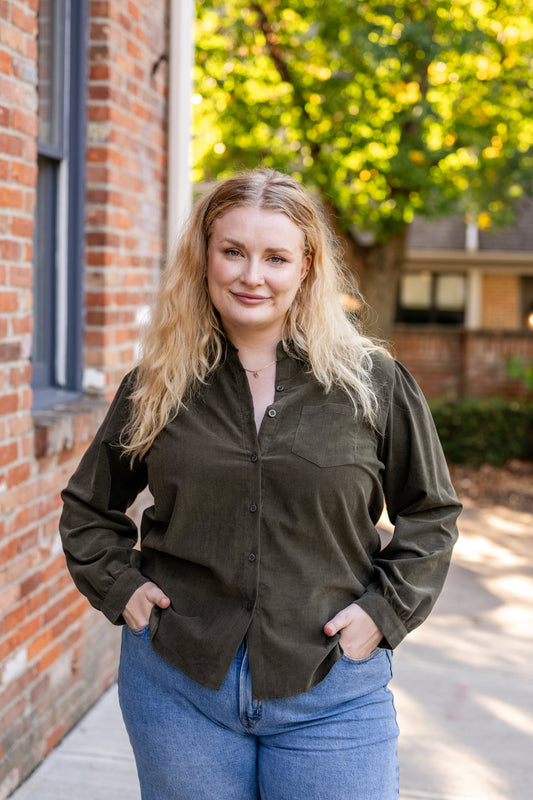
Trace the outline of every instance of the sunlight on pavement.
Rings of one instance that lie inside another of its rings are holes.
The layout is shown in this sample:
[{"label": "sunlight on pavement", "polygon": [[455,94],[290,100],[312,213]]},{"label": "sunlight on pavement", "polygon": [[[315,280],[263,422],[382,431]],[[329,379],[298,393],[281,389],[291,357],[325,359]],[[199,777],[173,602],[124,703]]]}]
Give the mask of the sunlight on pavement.
[{"label": "sunlight on pavement", "polygon": [[519,523],[515,523],[508,520],[504,518],[495,515],[491,515],[488,519],[489,524],[493,527],[503,532],[512,533],[523,533],[523,526]]},{"label": "sunlight on pavement", "polygon": [[510,636],[519,637],[524,640],[533,640],[533,611],[522,606],[507,604],[491,612],[490,617],[491,623],[503,630]]},{"label": "sunlight on pavement", "polygon": [[[423,771],[426,777],[425,793],[420,793],[420,797],[433,798],[477,798],[484,800],[506,800],[510,797],[508,784],[499,772],[477,752],[463,742],[459,748],[456,737],[442,725],[433,711],[429,713],[409,695],[396,686],[395,691],[398,706],[401,710],[400,759],[409,752],[409,763],[424,765]],[[420,787],[417,769],[412,777],[405,775],[404,783],[408,797],[410,785]]]},{"label": "sunlight on pavement", "polygon": [[525,558],[520,556],[506,548],[499,546],[489,539],[482,536],[470,536],[466,537],[460,537],[455,547],[454,553],[455,557],[472,562],[481,562],[486,565],[489,561],[497,562],[501,566],[519,566],[528,562]]},{"label": "sunlight on pavement", "polygon": [[501,596],[506,597],[510,595],[514,595],[521,598],[521,600],[529,600],[533,599],[533,578],[529,578],[524,576],[509,576],[507,577],[497,578],[491,581],[491,589],[498,592]]},{"label": "sunlight on pavement", "polygon": [[499,719],[507,725],[514,727],[522,733],[533,737],[533,717],[515,706],[498,698],[490,696],[484,696],[480,695],[478,699],[479,704],[485,708],[493,716]]}]

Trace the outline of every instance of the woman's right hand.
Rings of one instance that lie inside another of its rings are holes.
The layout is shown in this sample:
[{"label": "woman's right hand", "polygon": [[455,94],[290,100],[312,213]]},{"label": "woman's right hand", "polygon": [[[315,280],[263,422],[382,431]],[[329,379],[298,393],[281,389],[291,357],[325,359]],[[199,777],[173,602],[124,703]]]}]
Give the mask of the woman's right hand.
[{"label": "woman's right hand", "polygon": [[157,606],[163,609],[167,608],[170,604],[170,600],[157,585],[152,582],[146,582],[136,590],[124,608],[123,616],[126,623],[132,630],[139,630],[148,624],[150,615],[153,607]]}]

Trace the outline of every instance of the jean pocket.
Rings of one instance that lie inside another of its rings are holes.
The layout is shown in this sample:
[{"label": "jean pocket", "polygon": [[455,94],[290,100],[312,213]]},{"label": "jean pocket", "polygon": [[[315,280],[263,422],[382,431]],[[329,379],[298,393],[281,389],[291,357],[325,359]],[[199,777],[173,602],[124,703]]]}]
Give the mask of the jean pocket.
[{"label": "jean pocket", "polygon": [[353,664],[362,664],[374,659],[379,655],[383,653],[383,648],[378,646],[364,657],[360,658],[353,658],[348,655],[343,651],[342,659],[348,663]]},{"label": "jean pocket", "polygon": [[137,637],[141,637],[148,633],[149,633],[149,624],[147,624],[142,627],[138,629],[135,629],[129,628],[129,630],[133,635]]}]

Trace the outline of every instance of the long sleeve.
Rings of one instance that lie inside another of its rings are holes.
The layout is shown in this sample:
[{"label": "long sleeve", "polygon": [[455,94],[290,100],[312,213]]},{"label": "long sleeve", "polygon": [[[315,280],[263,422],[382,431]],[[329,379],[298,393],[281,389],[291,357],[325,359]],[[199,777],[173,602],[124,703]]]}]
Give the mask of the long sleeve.
[{"label": "long sleeve", "polygon": [[123,456],[119,441],[121,432],[128,417],[132,372],[123,380],[101,426],[62,495],[64,505],[60,523],[60,532],[68,567],[76,585],[94,607],[102,611],[112,623],[122,622],[121,613],[130,596],[146,579],[139,570],[140,554],[134,547],[137,541],[137,528],[133,521],[125,512],[148,482],[144,464],[137,464],[132,470],[128,458]]},{"label": "long sleeve", "polygon": [[399,363],[391,362],[394,366],[394,375],[389,399],[385,404],[385,416],[381,440],[381,459],[384,464],[383,489],[389,518],[394,527],[392,541],[374,557],[375,578],[357,603],[370,614],[379,626],[389,647],[396,647],[405,635],[425,620],[440,593],[448,570],[453,546],[457,538],[456,520],[461,509],[450,480],[446,463],[430,411],[417,383]]}]

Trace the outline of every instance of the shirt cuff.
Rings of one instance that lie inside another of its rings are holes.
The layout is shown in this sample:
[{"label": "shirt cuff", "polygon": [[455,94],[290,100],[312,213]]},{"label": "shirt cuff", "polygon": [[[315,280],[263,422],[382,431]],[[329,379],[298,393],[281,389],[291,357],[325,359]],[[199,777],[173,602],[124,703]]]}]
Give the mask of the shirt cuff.
[{"label": "shirt cuff", "polygon": [[372,591],[366,591],[355,603],[363,609],[373,620],[383,634],[384,640],[379,645],[393,650],[403,639],[407,635],[408,631],[403,623],[386,600],[382,595]]},{"label": "shirt cuff", "polygon": [[122,613],[127,603],[133,594],[138,588],[150,580],[134,568],[127,568],[113,584],[106,596],[102,604],[101,610],[110,621],[114,624],[124,624]]}]

